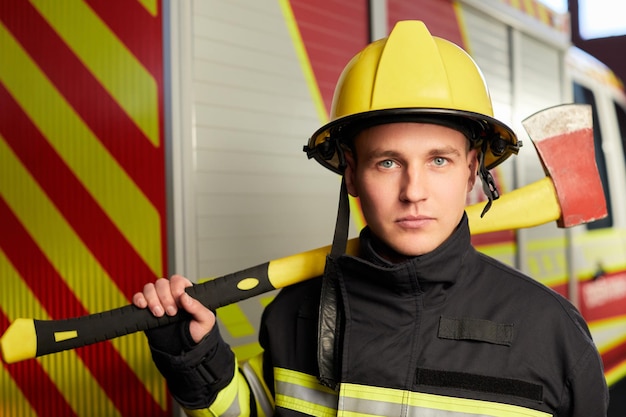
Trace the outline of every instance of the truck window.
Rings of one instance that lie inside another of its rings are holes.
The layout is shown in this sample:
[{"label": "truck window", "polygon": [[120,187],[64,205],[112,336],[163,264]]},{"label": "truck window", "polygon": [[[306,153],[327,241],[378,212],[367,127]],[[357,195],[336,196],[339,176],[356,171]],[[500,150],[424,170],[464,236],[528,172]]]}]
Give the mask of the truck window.
[{"label": "truck window", "polygon": [[[598,118],[595,98],[593,92],[587,88],[575,82],[573,83],[574,102],[588,104],[592,106],[592,113],[594,132],[594,146],[596,162],[603,187],[604,192],[606,199],[608,216],[602,219],[586,224],[587,229],[591,230],[603,228],[612,227],[613,224],[609,184],[604,154],[602,150],[602,136],[601,127]],[[624,140],[624,134],[621,139]]]}]

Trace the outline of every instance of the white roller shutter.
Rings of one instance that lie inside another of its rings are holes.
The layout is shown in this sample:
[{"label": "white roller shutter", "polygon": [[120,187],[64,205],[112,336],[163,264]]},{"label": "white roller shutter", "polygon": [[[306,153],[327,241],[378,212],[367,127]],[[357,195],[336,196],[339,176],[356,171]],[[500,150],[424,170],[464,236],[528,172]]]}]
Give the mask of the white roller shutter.
[{"label": "white roller shutter", "polygon": [[[500,178],[504,180],[504,192],[540,179],[544,174],[536,152],[521,125],[523,119],[539,110],[562,103],[565,96],[563,76],[563,50],[556,44],[540,40],[533,36],[532,27],[524,27],[504,18],[506,11],[505,6],[489,8],[483,3],[469,1],[463,2],[462,17],[466,30],[470,52],[482,70],[492,95],[495,117],[513,127],[525,144],[518,156],[502,165]],[[542,245],[547,240],[564,242],[564,232],[553,224],[549,224],[535,228],[520,230],[517,235],[518,247],[517,267],[543,281],[557,279],[567,276],[566,263],[566,249],[562,244]]]},{"label": "white roller shutter", "polygon": [[184,116],[192,129],[178,137],[174,129],[174,145],[183,147],[179,161],[181,176],[175,185],[184,188],[180,212],[184,212],[185,233],[176,243],[186,249],[178,258],[177,267],[194,278],[214,276],[236,271],[265,261],[327,244],[331,242],[339,191],[339,177],[307,161],[302,148],[308,136],[321,125],[278,1],[241,0],[236,2],[222,0],[201,0],[179,5],[182,23],[176,29],[187,33],[188,41],[181,40],[181,48],[191,48],[185,61],[175,63],[191,78],[180,99],[187,107]]}]

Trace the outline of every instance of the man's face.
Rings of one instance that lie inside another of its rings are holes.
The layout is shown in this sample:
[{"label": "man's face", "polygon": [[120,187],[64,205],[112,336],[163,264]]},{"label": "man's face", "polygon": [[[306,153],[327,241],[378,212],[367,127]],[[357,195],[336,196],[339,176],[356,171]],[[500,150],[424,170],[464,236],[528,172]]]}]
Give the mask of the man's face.
[{"label": "man's face", "polygon": [[461,132],[440,125],[417,123],[392,123],[369,128],[360,133],[355,140],[356,160],[352,154],[347,153],[346,184],[351,195],[359,198],[365,219],[374,234],[401,255],[415,256],[431,252],[449,237],[462,218],[467,194],[473,187],[477,171],[476,150],[468,151],[468,140]]}]

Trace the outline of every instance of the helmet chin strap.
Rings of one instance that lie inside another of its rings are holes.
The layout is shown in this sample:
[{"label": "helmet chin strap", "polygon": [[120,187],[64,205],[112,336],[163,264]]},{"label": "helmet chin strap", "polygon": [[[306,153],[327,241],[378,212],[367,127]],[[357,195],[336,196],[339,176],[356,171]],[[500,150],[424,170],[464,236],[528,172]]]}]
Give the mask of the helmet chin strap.
[{"label": "helmet chin strap", "polygon": [[490,208],[493,200],[497,200],[500,196],[498,191],[494,180],[492,175],[485,167],[484,160],[488,145],[487,141],[483,141],[479,158],[479,171],[478,173],[481,179],[482,187],[484,193],[488,199],[488,201],[481,214],[481,219],[485,214]]},{"label": "helmet chin strap", "polygon": [[318,327],[318,346],[317,355],[320,383],[330,388],[335,389],[339,380],[340,358],[339,354],[340,350],[341,337],[340,333],[342,326],[342,315],[339,309],[337,294],[339,289],[333,261],[345,254],[349,228],[350,211],[347,187],[345,181],[345,176],[342,177],[340,196],[334,236],[330,254],[327,258],[322,283],[319,312]]}]

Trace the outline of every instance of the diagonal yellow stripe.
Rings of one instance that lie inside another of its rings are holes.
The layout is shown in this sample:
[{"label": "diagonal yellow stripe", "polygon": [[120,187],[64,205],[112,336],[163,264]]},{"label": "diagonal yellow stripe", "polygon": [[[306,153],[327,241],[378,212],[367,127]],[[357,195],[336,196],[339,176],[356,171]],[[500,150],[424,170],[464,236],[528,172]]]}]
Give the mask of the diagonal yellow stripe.
[{"label": "diagonal yellow stripe", "polygon": [[232,304],[220,308],[220,319],[232,337],[239,338],[255,334],[255,330],[246,315],[238,304]]},{"label": "diagonal yellow stripe", "polygon": [[533,17],[537,17],[535,16],[534,7],[534,1],[532,0],[523,0],[523,5],[522,10],[528,15]]},{"label": "diagonal yellow stripe", "polygon": [[30,235],[88,311],[97,312],[127,304],[127,300],[63,217],[5,142],[4,138],[0,134],[0,179],[0,193]]},{"label": "diagonal yellow stripe", "polygon": [[0,416],[38,417],[36,413],[30,405],[26,398],[22,394],[18,387],[4,367],[0,367],[0,385],[2,388],[0,391]]},{"label": "diagonal yellow stripe", "polygon": [[157,0],[138,0],[141,5],[154,17],[156,17],[158,12],[157,7]]},{"label": "diagonal yellow stripe", "polygon": [[626,377],[626,361],[622,361],[619,365],[616,366],[605,374],[607,384],[610,388],[614,384],[622,380],[622,378]]},{"label": "diagonal yellow stripe", "polygon": [[[43,369],[49,376],[72,409],[80,416],[107,417],[121,416],[120,414],[88,370],[73,351],[67,351],[61,353],[38,359]],[[46,320],[50,318],[37,302],[35,297],[6,257],[4,252],[0,250],[0,307],[10,320],[26,316],[33,315],[40,319]],[[4,382],[0,391],[0,403],[6,405],[17,406],[15,397],[11,396],[11,390],[6,389]],[[23,414],[8,413],[3,415],[11,416]],[[17,401],[21,401],[18,397]]]},{"label": "diagonal yellow stripe", "polygon": [[4,56],[11,65],[0,65],[0,79],[35,124],[133,247],[151,269],[156,276],[162,276],[161,227],[159,213],[136,185],[103,146],[98,139],[68,104],[0,22],[0,46]]},{"label": "diagonal yellow stripe", "polygon": [[[300,64],[305,79],[321,124],[327,123],[329,118],[312,66],[298,27],[297,22],[290,4],[289,0],[279,0],[280,6]],[[349,203],[352,215],[352,219],[358,231],[366,225],[360,210],[360,206],[356,198],[349,196]]]},{"label": "diagonal yellow stripe", "polygon": [[86,3],[79,0],[57,0],[53,2],[46,0],[32,0],[30,1],[104,87],[127,113],[155,147],[159,146],[158,90],[156,81],[135,57]]},{"label": "diagonal yellow stripe", "polygon": [[319,117],[322,124],[328,122],[328,114],[324,104],[322,96],[317,82],[307,53],[292,9],[288,0],[279,0],[280,5],[289,32],[304,76]]},{"label": "diagonal yellow stripe", "polygon": [[[100,312],[126,305],[128,301],[101,266],[84,245],[29,173],[25,169],[0,134],[0,193],[35,242],[62,277],[83,306],[90,312]],[[142,333],[136,333],[123,338],[114,339],[112,344],[137,375],[156,401],[165,409],[167,401],[163,382],[153,366],[146,366],[150,361],[150,353]],[[7,299],[15,305],[19,297]],[[36,319],[42,317],[35,314]]]}]

